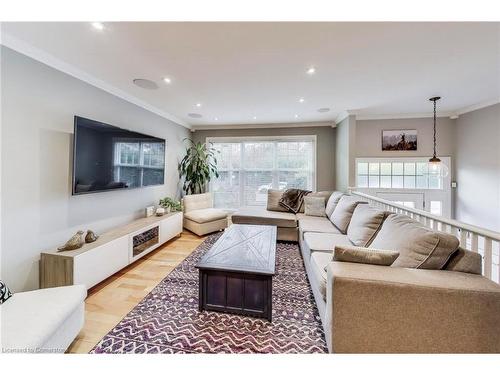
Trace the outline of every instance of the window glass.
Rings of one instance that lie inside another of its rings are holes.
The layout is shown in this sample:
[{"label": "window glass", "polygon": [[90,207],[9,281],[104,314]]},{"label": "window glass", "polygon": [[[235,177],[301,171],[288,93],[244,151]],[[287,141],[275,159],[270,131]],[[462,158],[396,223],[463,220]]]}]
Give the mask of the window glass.
[{"label": "window glass", "polygon": [[379,175],[379,163],[369,163],[369,174],[372,175]]},{"label": "window glass", "polygon": [[404,170],[403,165],[404,167],[404,163],[403,163],[395,162],[397,163],[392,163],[392,174],[395,175],[403,175]]},{"label": "window glass", "polygon": [[380,174],[383,175],[391,175],[391,163],[380,163]]},{"label": "window glass", "polygon": [[360,162],[359,162],[357,166],[358,166],[358,175],[367,175],[368,173],[368,163]]},{"label": "window glass", "polygon": [[415,175],[415,163],[404,163],[404,175]]}]

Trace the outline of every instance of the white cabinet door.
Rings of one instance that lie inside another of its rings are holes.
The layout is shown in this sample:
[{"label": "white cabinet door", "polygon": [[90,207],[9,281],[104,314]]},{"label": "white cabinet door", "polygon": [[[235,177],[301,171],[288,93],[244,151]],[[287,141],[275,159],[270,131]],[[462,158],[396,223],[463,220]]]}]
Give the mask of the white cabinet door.
[{"label": "white cabinet door", "polygon": [[164,243],[182,232],[183,224],[183,214],[180,212],[167,218],[160,223],[160,243]]},{"label": "white cabinet door", "polygon": [[73,284],[84,284],[88,289],[115,273],[129,264],[129,242],[128,235],[117,239],[79,255],[74,258],[73,273]]}]

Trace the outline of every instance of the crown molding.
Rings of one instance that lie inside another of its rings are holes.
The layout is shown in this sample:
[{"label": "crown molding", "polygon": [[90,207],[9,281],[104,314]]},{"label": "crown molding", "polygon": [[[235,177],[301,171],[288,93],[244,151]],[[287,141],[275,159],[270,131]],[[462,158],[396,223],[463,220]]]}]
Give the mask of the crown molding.
[{"label": "crown molding", "polygon": [[500,98],[495,98],[495,99],[479,103],[465,107],[462,108],[455,111],[455,115],[458,117],[460,115],[477,110],[494,105],[500,103]]},{"label": "crown molding", "polygon": [[[434,114],[430,113],[411,113],[407,114],[382,114],[378,115],[378,114],[374,115],[362,114],[356,115],[356,120],[389,120],[404,119],[427,118],[432,118]],[[456,114],[452,112],[438,112],[436,117],[450,117]]]},{"label": "crown molding", "polygon": [[146,102],[91,75],[76,67],[57,58],[52,55],[37,48],[7,33],[2,32],[0,44],[53,68],[89,84],[126,101],[142,108],[157,115],[189,129],[192,127],[189,124],[166,112],[156,107],[151,105]]},{"label": "crown molding", "polygon": [[331,122],[311,122],[281,123],[259,124],[228,124],[212,125],[214,124],[206,125],[191,125],[191,131],[193,132],[197,131],[212,130],[227,130],[250,129],[258,129],[281,128],[293,128],[316,127],[337,127],[333,121]]}]

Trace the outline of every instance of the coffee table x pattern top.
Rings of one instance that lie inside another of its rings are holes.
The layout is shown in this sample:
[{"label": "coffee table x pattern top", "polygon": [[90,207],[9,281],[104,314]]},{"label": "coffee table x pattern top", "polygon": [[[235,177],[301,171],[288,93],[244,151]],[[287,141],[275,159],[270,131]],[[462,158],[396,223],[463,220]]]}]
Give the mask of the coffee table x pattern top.
[{"label": "coffee table x pattern top", "polygon": [[266,318],[271,322],[272,312],[272,277],[275,273],[276,235],[277,230],[275,226],[233,224],[229,227],[206,254],[202,258],[197,266],[199,270],[199,310],[209,310],[247,315]]}]

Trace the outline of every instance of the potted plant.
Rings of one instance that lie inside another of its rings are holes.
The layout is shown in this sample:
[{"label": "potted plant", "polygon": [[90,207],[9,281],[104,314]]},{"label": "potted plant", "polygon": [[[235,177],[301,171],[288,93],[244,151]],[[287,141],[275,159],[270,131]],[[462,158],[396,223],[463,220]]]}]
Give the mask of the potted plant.
[{"label": "potted plant", "polygon": [[169,197],[165,197],[165,198],[159,200],[159,205],[165,209],[167,213],[172,212],[181,211],[182,209],[181,203]]},{"label": "potted plant", "polygon": [[219,175],[217,169],[217,160],[215,156],[219,151],[215,149],[211,143],[204,143],[198,142],[196,143],[189,139],[184,139],[190,142],[185,155],[179,165],[179,170],[180,176],[184,178],[183,189],[186,194],[197,194],[205,192],[207,185],[213,176],[218,177]]}]

